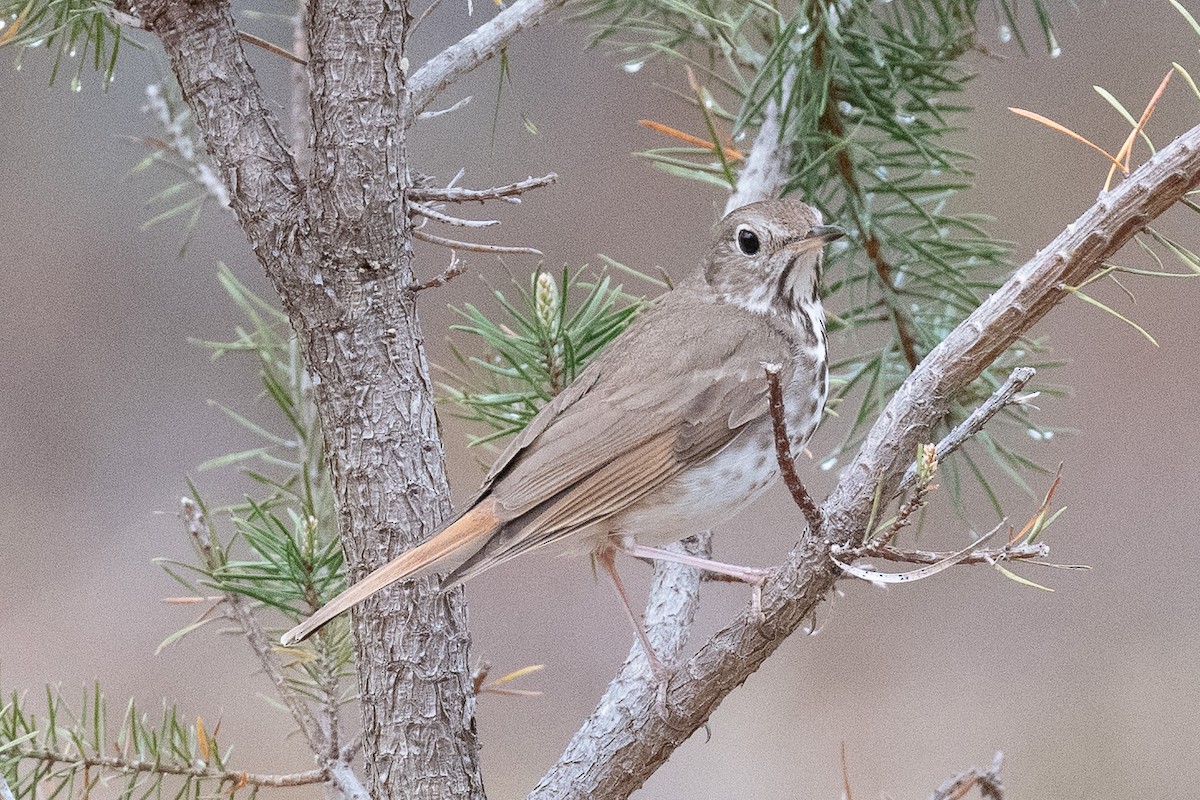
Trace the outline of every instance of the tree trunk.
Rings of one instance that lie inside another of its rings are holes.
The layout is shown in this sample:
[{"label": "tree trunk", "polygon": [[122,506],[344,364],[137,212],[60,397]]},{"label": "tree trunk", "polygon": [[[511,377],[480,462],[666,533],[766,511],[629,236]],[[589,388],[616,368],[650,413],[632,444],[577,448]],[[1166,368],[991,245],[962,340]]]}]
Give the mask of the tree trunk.
[{"label": "tree trunk", "polygon": [[[317,386],[316,397],[339,506],[342,540],[352,581],[430,534],[449,511],[448,490],[428,368],[411,284],[411,234],[404,208],[407,169],[403,39],[410,20],[405,2],[314,0],[309,4],[308,37],[313,142],[311,176],[302,180],[242,50],[227,1],[153,0],[123,11],[140,14],[143,25],[160,37],[205,141],[230,191],[233,209],[283,302]],[[460,591],[441,596],[432,578],[383,590],[356,609],[353,622],[364,720],[364,757],[374,798],[483,798],[473,721],[465,605]],[[337,736],[326,733],[331,754],[338,749]]]}]

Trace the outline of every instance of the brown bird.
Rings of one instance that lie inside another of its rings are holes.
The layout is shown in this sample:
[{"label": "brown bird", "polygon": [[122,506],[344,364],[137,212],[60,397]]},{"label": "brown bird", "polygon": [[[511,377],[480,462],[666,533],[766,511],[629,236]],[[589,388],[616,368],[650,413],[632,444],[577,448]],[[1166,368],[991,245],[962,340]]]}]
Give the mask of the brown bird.
[{"label": "brown bird", "polygon": [[767,572],[679,554],[657,548],[724,522],[778,478],[764,365],[779,365],[786,421],[794,453],[803,447],[818,425],[828,391],[824,314],[818,293],[824,244],[844,236],[842,229],[822,224],[820,212],[797,200],[757,202],[734,210],[717,225],[714,242],[701,270],[661,298],[539,413],[500,456],[467,508],[429,540],[374,571],[282,637],[284,645],[302,640],[338,614],[397,580],[446,571],[442,586],[448,588],[519,555],[569,537],[585,544],[615,583],[656,675],[663,671],[625,595],[612,558],[617,550],[639,557],[680,561],[760,586]]}]

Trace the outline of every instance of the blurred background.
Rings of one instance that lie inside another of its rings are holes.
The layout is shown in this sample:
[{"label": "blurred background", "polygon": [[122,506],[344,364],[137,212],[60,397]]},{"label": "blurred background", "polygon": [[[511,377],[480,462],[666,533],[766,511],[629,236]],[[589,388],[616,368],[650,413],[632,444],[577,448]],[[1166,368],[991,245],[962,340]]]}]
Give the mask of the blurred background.
[{"label": "blurred background", "polygon": [[[1024,587],[986,568],[961,568],[913,585],[885,590],[845,580],[843,594],[821,608],[816,636],[796,635],[714,714],[709,735],[692,737],[641,791],[640,797],[839,797],[843,788],[838,746],[844,742],[855,797],[924,797],[951,774],[1006,752],[1003,780],[1014,798],[1191,797],[1200,781],[1200,581],[1193,543],[1200,506],[1200,428],[1193,422],[1200,381],[1200,284],[1135,280],[1136,306],[1116,292],[1101,295],[1158,337],[1158,349],[1125,324],[1081,302],[1066,302],[1036,329],[1069,364],[1043,379],[1071,387],[1069,398],[1042,400],[1039,422],[1075,432],[1028,448],[1044,464],[1066,463],[1058,501],[1070,508],[1050,532],[1054,561],[1093,565],[1086,574],[1023,569],[1055,593]],[[175,512],[189,476],[215,501],[236,501],[250,485],[233,470],[196,473],[201,461],[249,446],[245,434],[206,401],[267,413],[252,364],[210,360],[188,337],[220,339],[240,320],[215,279],[218,260],[263,294],[270,291],[233,218],[212,210],[180,259],[181,224],[140,230],[158,181],[129,174],[145,151],[123,137],[156,133],[142,112],[145,84],[161,80],[163,59],[146,36],[146,51],[127,50],[107,94],[92,77],[74,94],[65,79],[48,89],[46,59],[31,51],[22,70],[0,69],[0,651],[0,689],[38,694],[48,681],[72,696],[98,676],[115,710],[132,697],[148,709],[166,700],[220,728],[239,768],[276,773],[312,766],[243,641],[205,629],[156,655],[156,646],[196,612],[160,602],[179,589],[150,559],[192,557]],[[629,153],[670,143],[635,124],[644,117],[696,131],[700,118],[660,86],[675,79],[653,67],[628,75],[611,52],[586,49],[588,29],[558,17],[517,41],[510,51],[511,79],[497,112],[498,66],[490,62],[456,86],[447,100],[475,95],[466,111],[426,125],[410,149],[420,170],[447,178],[465,165],[465,185],[484,186],[555,171],[560,183],[509,209],[494,241],[540,247],[549,267],[597,262],[596,254],[681,277],[695,264],[726,198],[719,191],[664,175]],[[994,218],[993,232],[1014,243],[1013,260],[1029,257],[1094,200],[1108,167],[1096,153],[1006,111],[1016,105],[1051,116],[1115,151],[1129,128],[1091,88],[1101,84],[1137,114],[1174,60],[1196,73],[1198,39],[1166,0],[1056,3],[1060,57],[1046,55],[1030,19],[1027,57],[990,22],[966,98],[976,106],[961,143],[978,157],[978,187],[961,202]],[[485,575],[469,585],[474,652],[503,673],[534,662],[547,667],[520,685],[545,691],[532,700],[484,696],[478,708],[485,773],[492,798],[521,798],[556,758],[627,652],[631,637],[609,586],[594,581],[587,561],[531,557]],[[781,488],[717,534],[717,556],[737,563],[777,563],[800,530],[798,513]],[[490,257],[474,256],[467,275],[421,298],[431,360],[449,364],[446,305],[470,301],[494,311],[478,274],[501,286],[507,273]],[[422,25],[417,62],[494,13],[491,4],[448,3]],[[456,500],[470,496],[489,454],[466,448],[466,430],[443,413]],[[1200,101],[1176,79],[1149,128],[1160,145],[1195,122]],[[696,637],[712,631],[747,602],[742,587],[708,585]],[[995,521],[980,498],[972,498],[968,523],[941,512],[930,534],[953,544],[970,523],[984,530]],[[252,49],[250,55],[281,112],[289,102],[286,66]],[[1041,500],[999,482],[1007,510],[1022,523]],[[256,18],[246,28],[281,43],[291,38],[280,22]],[[1176,213],[1168,227],[1196,248],[1195,218]],[[811,448],[819,454],[845,434],[832,419]],[[823,497],[836,473],[809,469],[810,491]],[[429,276],[444,267],[443,252],[427,252],[418,267]],[[627,564],[631,584],[644,593],[644,569]],[[518,275],[535,262],[509,259]]]}]

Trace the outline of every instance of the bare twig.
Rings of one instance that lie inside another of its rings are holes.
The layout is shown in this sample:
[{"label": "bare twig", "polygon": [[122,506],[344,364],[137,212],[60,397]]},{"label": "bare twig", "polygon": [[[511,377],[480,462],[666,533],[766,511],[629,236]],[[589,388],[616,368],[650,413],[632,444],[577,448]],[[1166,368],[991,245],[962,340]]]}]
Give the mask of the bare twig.
[{"label": "bare twig", "polygon": [[497,220],[470,220],[449,215],[423,203],[410,200],[409,205],[411,209],[421,216],[453,226],[479,228],[495,226],[501,223]]},{"label": "bare twig", "polygon": [[[835,564],[846,573],[858,578],[877,584],[892,584],[911,583],[931,577],[959,564],[998,533],[1008,523],[1005,518],[991,530],[959,551],[943,555],[940,559],[914,570],[901,573],[884,572],[850,563],[860,557],[858,549],[843,548],[835,545],[831,557]],[[840,561],[837,556],[847,553],[851,556],[850,561]]]},{"label": "bare twig", "polygon": [[981,797],[985,800],[1003,800],[1004,796],[1000,775],[1003,757],[1002,752],[997,752],[990,768],[986,770],[975,768],[965,771],[949,779],[930,795],[930,800],[961,800],[973,788],[978,788]]},{"label": "bare twig", "polygon": [[409,285],[409,289],[414,292],[418,292],[443,286],[462,273],[465,269],[465,264],[458,259],[456,254],[452,249],[450,264],[438,275],[423,282],[414,282]]},{"label": "bare twig", "polygon": [[[975,550],[960,558],[955,564],[968,565],[993,565],[999,562],[1021,560],[1032,560],[1044,558],[1049,554],[1049,547],[1043,543],[1019,545],[1007,545],[997,548]],[[856,550],[857,557],[876,557],[897,563],[930,564],[938,563],[953,554],[945,552],[898,548],[888,545],[868,544]]]},{"label": "bare twig", "polygon": [[[64,753],[45,748],[22,748],[12,754],[22,759],[40,761],[46,763],[63,763],[75,766],[94,767],[113,770],[126,774],[147,773],[186,776],[194,778],[216,780],[239,786],[251,785],[258,787],[292,787],[324,782],[328,776],[323,768],[288,774],[267,774],[215,769],[196,766],[182,766],[155,760],[130,759],[114,756],[82,756],[77,753]],[[12,794],[5,795],[6,784],[0,786],[0,800],[11,800]],[[4,781],[0,775],[0,784]]]},{"label": "bare twig", "polygon": [[[936,453],[939,464],[971,437],[982,431],[988,421],[1008,405],[1014,402],[1014,398],[1035,375],[1035,369],[1027,367],[1019,367],[1012,372],[1004,383],[982,404],[940,441],[936,446]],[[914,463],[909,466],[900,483],[898,493],[906,492],[916,480],[918,466]]]},{"label": "bare twig", "polygon": [[420,229],[413,229],[414,238],[456,250],[459,249],[474,252],[504,254],[518,254],[543,255],[540,250],[529,247],[495,245],[472,243],[447,238],[428,233]]},{"label": "bare twig", "polygon": [[1177,138],[1065,228],[929,353],[901,385],[869,431],[855,459],[840,472],[838,485],[823,505],[823,536],[804,536],[764,586],[761,619],[746,610],[715,635],[676,671],[687,680],[671,680],[660,699],[658,685],[648,678],[623,684],[618,712],[610,705],[596,709],[567,751],[530,796],[532,800],[555,798],[627,797],[661,766],[677,747],[704,724],[723,699],[746,680],[786,638],[808,620],[842,575],[830,557],[834,546],[848,547],[868,526],[877,497],[892,497],[914,452],[946,412],[949,401],[1063,299],[1062,282],[1076,285],[1099,267],[1149,223],[1181,199],[1200,182],[1200,129],[1199,125]]},{"label": "bare twig", "polygon": [[288,125],[297,172],[306,175],[309,166],[308,147],[310,129],[308,72],[307,68],[308,44],[305,26],[307,0],[297,0],[295,13],[291,16],[292,40],[293,52],[297,58],[288,71],[291,88],[290,105],[288,109]]},{"label": "bare twig", "polygon": [[[328,780],[334,783],[347,800],[369,800],[368,792],[350,766],[330,754],[330,734],[323,730],[300,695],[289,684],[281,661],[271,639],[265,632],[247,600],[242,595],[223,591],[227,615],[238,624],[267,675],[304,736]],[[214,571],[223,565],[222,558],[214,547],[208,525],[199,506],[189,498],[182,498],[181,503],[182,515],[188,531],[195,542],[208,569]]]},{"label": "bare twig", "polygon": [[407,43],[419,28],[422,23],[440,6],[441,0],[432,0],[429,5],[425,8],[412,24],[406,26],[404,33],[404,42],[407,46]]},{"label": "bare twig", "polygon": [[473,100],[472,96],[466,96],[450,106],[446,108],[433,111],[424,111],[419,114],[417,118],[420,122],[452,113],[463,108]]},{"label": "bare twig", "polygon": [[548,14],[562,4],[566,0],[518,0],[499,14],[432,58],[410,75],[407,84],[409,113],[418,114],[449,85],[463,75],[500,52],[511,39],[525,29],[535,26]]},{"label": "bare twig", "polygon": [[764,364],[769,390],[769,405],[772,421],[776,456],[784,482],[797,505],[804,515],[812,533],[816,535],[820,533],[822,525],[821,512],[805,488],[796,471],[787,428],[782,391],[779,381],[780,366]]},{"label": "bare twig", "polygon": [[462,202],[483,202],[489,200],[500,199],[519,202],[519,196],[533,189],[545,187],[554,184],[558,177],[554,172],[538,178],[531,177],[505,186],[482,189],[467,189],[450,186],[441,189],[414,187],[410,189],[407,194],[410,199],[419,201]]},{"label": "bare twig", "polygon": [[246,42],[301,66],[307,66],[307,60],[297,56],[285,49],[267,40],[246,32],[238,30],[238,34],[239,38]]},{"label": "bare twig", "polygon": [[16,800],[10,788],[3,775],[4,774],[0,774],[0,800]]},{"label": "bare twig", "polygon": [[846,800],[853,800],[846,753],[845,740],[840,741],[840,759],[842,771],[843,787],[843,793]]}]

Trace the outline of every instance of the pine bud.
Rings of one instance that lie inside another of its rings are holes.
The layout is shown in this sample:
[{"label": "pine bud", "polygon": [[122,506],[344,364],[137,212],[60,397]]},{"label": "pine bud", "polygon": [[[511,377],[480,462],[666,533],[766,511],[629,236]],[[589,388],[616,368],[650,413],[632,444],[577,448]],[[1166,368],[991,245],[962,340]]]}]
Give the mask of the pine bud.
[{"label": "pine bud", "polygon": [[545,330],[552,333],[556,330],[559,313],[560,297],[558,288],[553,276],[546,272],[541,272],[537,275],[535,297],[535,308],[537,316]]}]

